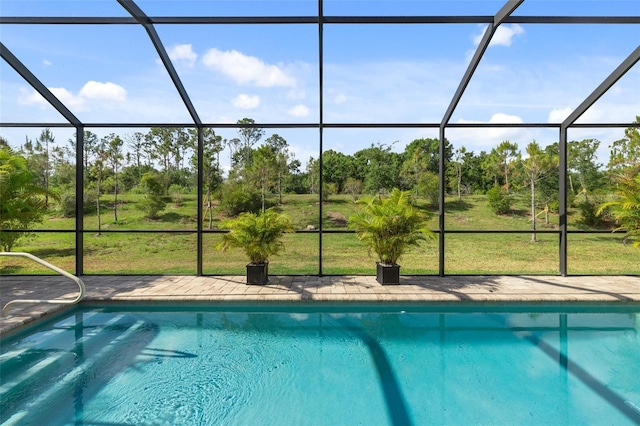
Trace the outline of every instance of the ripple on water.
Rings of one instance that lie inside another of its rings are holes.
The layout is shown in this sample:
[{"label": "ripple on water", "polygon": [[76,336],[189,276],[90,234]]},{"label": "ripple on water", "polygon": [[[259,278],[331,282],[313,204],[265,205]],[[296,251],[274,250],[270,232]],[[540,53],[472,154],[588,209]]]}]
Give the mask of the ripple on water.
[{"label": "ripple on water", "polygon": [[183,342],[171,336],[159,336],[153,343],[153,350],[147,350],[137,357],[136,363],[122,374],[113,378],[85,407],[86,419],[93,421],[116,421],[128,424],[210,424],[224,422],[236,416],[239,412],[254,404],[248,404],[256,389],[264,385],[265,377],[275,374],[287,374],[286,370],[294,354],[282,352],[261,333],[225,333],[223,338],[217,333],[213,333],[205,340],[201,339],[197,342]]}]

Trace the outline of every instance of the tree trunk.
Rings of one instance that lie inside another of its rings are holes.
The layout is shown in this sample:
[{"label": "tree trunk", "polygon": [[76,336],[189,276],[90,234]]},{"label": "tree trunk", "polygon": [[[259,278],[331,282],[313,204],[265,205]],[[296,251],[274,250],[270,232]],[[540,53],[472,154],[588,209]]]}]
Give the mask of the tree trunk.
[{"label": "tree trunk", "polygon": [[262,211],[264,214],[265,210],[265,180],[263,177],[261,184],[261,193]]},{"label": "tree trunk", "polygon": [[531,211],[532,227],[532,231],[531,242],[536,242],[536,225],[535,202],[535,181],[532,177],[531,180]]},{"label": "tree trunk", "polygon": [[460,166],[457,171],[457,189],[458,199],[460,202],[461,198],[461,166]]},{"label": "tree trunk", "polygon": [[509,187],[508,170],[508,166],[505,166],[505,185],[507,194],[509,194]]},{"label": "tree trunk", "polygon": [[114,222],[117,223],[118,221],[117,210],[118,206],[117,191],[118,193],[117,178],[117,171],[115,172],[114,181]]},{"label": "tree trunk", "polygon": [[548,203],[545,207],[545,225],[548,226],[549,224],[549,208]]},{"label": "tree trunk", "polygon": [[582,177],[578,180],[580,180],[580,184],[582,188],[582,192],[584,193],[585,198],[585,202],[588,203],[589,201],[587,188],[583,178]]},{"label": "tree trunk", "polygon": [[101,183],[101,177],[99,174],[97,182],[97,199],[96,203],[97,211],[97,223],[98,231],[97,236],[101,235],[101,220],[100,203]]},{"label": "tree trunk", "polygon": [[572,178],[571,173],[568,173],[569,183],[572,194],[575,195],[575,191]]},{"label": "tree trunk", "polygon": [[206,197],[207,201],[208,219],[209,217],[208,229],[212,229],[213,228],[212,223],[213,225],[212,208],[211,193],[211,189],[209,188],[208,187]]}]

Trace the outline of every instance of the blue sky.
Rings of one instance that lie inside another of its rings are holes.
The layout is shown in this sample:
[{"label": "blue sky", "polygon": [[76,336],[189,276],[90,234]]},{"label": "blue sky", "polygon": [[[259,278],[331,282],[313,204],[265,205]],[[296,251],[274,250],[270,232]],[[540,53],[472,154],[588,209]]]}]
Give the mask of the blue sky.
[{"label": "blue sky", "polygon": [[[324,25],[324,121],[328,123],[439,123],[453,95],[485,28],[478,24],[432,25]],[[233,123],[244,116],[266,123],[315,123],[319,120],[318,33],[317,25],[156,25],[156,29],[204,123]],[[452,118],[451,123],[559,123],[586,97],[640,44],[640,30],[637,25],[521,25],[503,25],[496,34]],[[0,40],[84,122],[153,122],[190,123],[190,118],[142,27],[132,25],[1,25]],[[150,16],[314,15],[318,9],[316,1],[164,1],[140,0],[136,3]],[[350,1],[324,0],[325,15],[493,15],[504,3],[483,0],[469,1]],[[63,118],[40,98],[3,60],[0,66],[0,122],[64,122]],[[0,6],[3,16],[129,16],[115,0],[82,1],[1,0]],[[636,66],[587,112],[582,120],[603,123],[631,122],[640,112],[640,64]],[[351,153],[375,143],[394,143],[398,151],[416,137],[437,137],[436,129],[329,129],[324,134],[324,147]],[[640,0],[525,1],[513,15],[640,15]],[[448,129],[447,136],[454,144],[475,151],[488,150],[507,138],[523,147],[534,139],[543,145],[557,141],[557,131],[533,128],[496,128],[492,129]],[[301,162],[318,153],[317,130],[267,129],[267,136],[275,132],[285,137]],[[572,129],[569,138],[598,137],[603,143],[602,156],[606,155],[606,145],[622,136],[622,129]],[[3,128],[0,133],[16,145],[23,142],[25,133],[36,137],[40,130]],[[66,142],[74,130],[54,129],[58,141]],[[115,132],[125,134],[133,129],[89,129],[100,135]],[[220,130],[223,137],[235,137],[234,130]]]}]

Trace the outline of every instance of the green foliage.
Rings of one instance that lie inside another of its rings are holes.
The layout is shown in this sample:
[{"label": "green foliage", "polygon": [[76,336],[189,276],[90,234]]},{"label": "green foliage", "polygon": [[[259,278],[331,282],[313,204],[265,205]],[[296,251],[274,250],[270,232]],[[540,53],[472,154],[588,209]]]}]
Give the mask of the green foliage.
[{"label": "green foliage", "polygon": [[509,212],[511,208],[512,199],[507,192],[498,186],[493,186],[487,193],[487,200],[491,208],[495,214],[505,214]]},{"label": "green foliage", "polygon": [[617,175],[616,181],[617,185],[616,200],[608,202],[602,204],[598,210],[598,214],[602,214],[608,208],[619,225],[615,230],[624,230],[628,233],[626,239],[631,239],[634,243],[634,247],[640,247],[640,163],[633,169],[627,169],[624,173]]},{"label": "green foliage", "polygon": [[179,185],[175,184],[173,184],[169,187],[168,191],[172,201],[175,205],[179,207],[183,205],[183,198],[185,192],[183,188]]},{"label": "green foliage", "polygon": [[153,171],[152,167],[148,165],[141,165],[140,167],[136,166],[125,166],[120,173],[119,180],[120,181],[119,186],[122,187],[123,191],[137,190],[137,187],[143,174]]},{"label": "green foliage", "polygon": [[[640,128],[634,127],[626,128],[624,138],[613,142],[611,146],[610,160],[608,166],[611,171],[616,172],[624,171],[626,169],[634,169],[640,162]],[[640,116],[636,116],[635,123],[640,123]]]},{"label": "green foliage", "polygon": [[64,217],[75,217],[75,209],[76,205],[75,194],[71,192],[64,192],[60,197],[57,210]]},{"label": "green foliage", "polygon": [[[57,208],[57,212],[62,216],[66,218],[75,217],[76,209],[76,198],[75,193],[67,191],[61,194],[58,201]],[[95,213],[96,209],[96,193],[89,191],[85,191],[83,203],[83,214]]]},{"label": "green foliage", "polygon": [[10,251],[21,237],[28,235],[34,224],[42,221],[47,209],[46,196],[57,198],[53,193],[36,184],[37,177],[29,170],[26,159],[14,153],[9,147],[3,146],[0,150],[0,228],[18,232],[0,232],[0,243],[5,251]]},{"label": "green foliage", "polygon": [[568,153],[568,168],[572,179],[576,183],[571,182],[575,192],[591,193],[600,189],[604,189],[606,182],[604,175],[600,169],[603,164],[597,163],[597,152],[600,145],[600,141],[596,139],[584,139],[580,141],[571,141],[567,143]]},{"label": "green foliage", "polygon": [[402,155],[391,150],[393,145],[379,144],[376,146],[372,145],[371,147],[359,151],[354,154],[355,178],[362,180],[366,192],[374,194],[387,191],[391,188],[399,186],[400,171],[402,166]]},{"label": "green foliage", "polygon": [[344,186],[347,179],[354,175],[355,169],[354,158],[331,149],[323,152],[323,182],[337,186],[335,191],[340,192],[344,190]]},{"label": "green foliage", "polygon": [[338,193],[338,189],[336,184],[334,183],[324,183],[323,181],[322,198],[323,202],[328,202],[331,195],[334,195]]},{"label": "green foliage", "polygon": [[349,227],[355,231],[359,240],[365,243],[378,257],[380,263],[388,265],[395,265],[400,257],[412,246],[418,246],[423,240],[436,238],[434,234],[425,227],[427,218],[421,211],[414,207],[408,191],[404,191],[394,188],[388,198],[378,197],[360,200],[367,205],[362,211],[353,215],[349,219]]},{"label": "green foliage", "polygon": [[159,217],[159,213],[166,207],[166,203],[164,200],[164,187],[158,174],[154,172],[144,173],[141,179],[140,188],[143,195],[141,200],[138,202],[137,207],[144,212],[146,217],[149,219],[156,219]]},{"label": "green foliage", "polygon": [[584,225],[591,227],[600,227],[606,224],[605,217],[606,217],[605,210],[602,211],[603,214],[598,214],[598,210],[601,203],[594,199],[589,199],[591,200],[586,200],[578,204],[577,206],[580,212],[581,216],[580,222]]},{"label": "green foliage", "polygon": [[430,171],[426,171],[420,176],[417,187],[418,193],[426,197],[429,201],[431,205],[437,206],[439,202],[439,180],[438,175]]},{"label": "green foliage", "polygon": [[361,181],[350,177],[346,179],[343,188],[343,193],[351,195],[352,198],[355,202],[362,193],[363,189],[363,185]]},{"label": "green foliage", "polygon": [[248,187],[238,183],[231,183],[229,184],[223,185],[221,193],[220,208],[227,216],[235,216],[243,212],[249,212],[256,213],[261,210],[261,194],[253,188]]},{"label": "green foliage", "polygon": [[249,259],[251,264],[262,264],[267,263],[270,256],[275,255],[284,250],[283,233],[295,230],[288,216],[279,213],[272,209],[268,209],[260,214],[250,213],[242,213],[237,218],[228,220],[221,224],[221,229],[230,229],[228,233],[224,234],[221,243],[217,245],[217,249],[223,252],[231,248],[241,248]]}]

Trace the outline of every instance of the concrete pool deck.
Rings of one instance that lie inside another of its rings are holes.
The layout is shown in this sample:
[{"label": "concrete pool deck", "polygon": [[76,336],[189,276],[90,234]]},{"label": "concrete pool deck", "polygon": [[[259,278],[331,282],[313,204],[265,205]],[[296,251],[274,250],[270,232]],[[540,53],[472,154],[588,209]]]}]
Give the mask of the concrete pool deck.
[{"label": "concrete pool deck", "polygon": [[[402,276],[400,285],[381,286],[372,276],[271,276],[268,286],[246,285],[244,276],[165,276],[81,276],[86,286],[86,293],[82,303],[118,303],[193,304],[278,302],[294,302],[409,303],[427,302],[438,303],[459,303],[482,302],[507,303],[640,303],[640,276],[445,276]],[[74,299],[78,293],[78,286],[67,278],[56,276],[1,276],[0,281],[0,306],[14,299]],[[7,317],[0,318],[0,336],[67,308],[68,305],[34,304],[16,304],[11,307]]]}]

